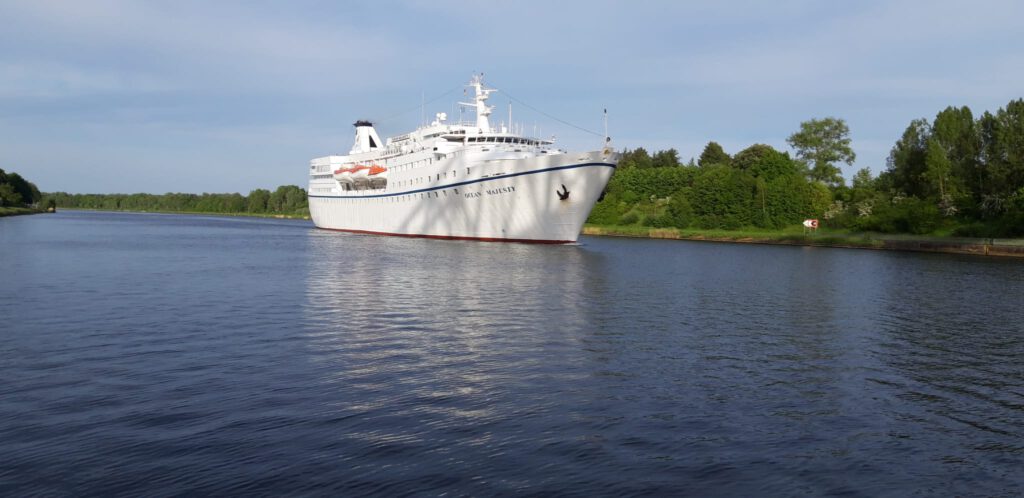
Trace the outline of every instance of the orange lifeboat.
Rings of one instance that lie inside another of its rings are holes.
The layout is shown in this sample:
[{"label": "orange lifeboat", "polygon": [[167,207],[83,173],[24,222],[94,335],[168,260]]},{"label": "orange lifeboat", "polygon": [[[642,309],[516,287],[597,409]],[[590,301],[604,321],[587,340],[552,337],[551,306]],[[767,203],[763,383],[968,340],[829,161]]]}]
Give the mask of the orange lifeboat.
[{"label": "orange lifeboat", "polygon": [[384,188],[387,183],[387,168],[379,165],[372,165],[369,170],[368,174],[370,179],[371,188]]},{"label": "orange lifeboat", "polygon": [[350,169],[346,168],[340,168],[334,171],[334,179],[340,182],[345,183],[350,183],[353,181]]},{"label": "orange lifeboat", "polygon": [[349,169],[354,180],[364,180],[368,177],[368,173],[370,169],[370,166],[360,165],[356,165]]}]

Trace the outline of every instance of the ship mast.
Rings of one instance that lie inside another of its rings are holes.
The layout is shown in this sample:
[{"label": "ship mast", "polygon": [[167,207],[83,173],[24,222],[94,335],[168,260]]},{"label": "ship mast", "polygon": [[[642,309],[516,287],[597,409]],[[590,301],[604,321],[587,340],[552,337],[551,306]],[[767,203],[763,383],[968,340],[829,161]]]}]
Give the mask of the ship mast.
[{"label": "ship mast", "polygon": [[490,94],[497,90],[484,88],[482,81],[483,74],[477,75],[474,74],[469,85],[475,89],[475,95],[474,102],[470,103],[460,102],[460,105],[467,106],[475,108],[477,117],[476,124],[481,133],[492,133],[488,118],[494,108],[485,104]]}]

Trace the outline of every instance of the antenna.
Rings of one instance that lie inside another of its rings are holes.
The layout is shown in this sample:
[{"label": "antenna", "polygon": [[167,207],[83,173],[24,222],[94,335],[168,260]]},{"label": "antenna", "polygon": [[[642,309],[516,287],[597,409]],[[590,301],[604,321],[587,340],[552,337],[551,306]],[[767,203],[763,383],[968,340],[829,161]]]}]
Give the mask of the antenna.
[{"label": "antenna", "polygon": [[512,132],[514,135],[514,127],[512,119],[512,105],[511,100],[509,100],[508,105],[508,116],[509,128]]},{"label": "antenna", "polygon": [[425,126],[425,92],[421,90],[421,126]]},{"label": "antenna", "polygon": [[603,118],[604,128],[604,133],[605,143],[606,143],[610,142],[610,138],[608,132],[608,115],[607,108],[604,108]]}]

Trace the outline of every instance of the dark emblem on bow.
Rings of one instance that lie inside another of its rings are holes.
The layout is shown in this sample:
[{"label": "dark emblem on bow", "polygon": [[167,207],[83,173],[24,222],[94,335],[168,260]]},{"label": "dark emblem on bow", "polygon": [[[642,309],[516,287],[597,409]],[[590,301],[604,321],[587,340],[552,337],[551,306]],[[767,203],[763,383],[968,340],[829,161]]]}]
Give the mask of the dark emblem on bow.
[{"label": "dark emblem on bow", "polygon": [[568,199],[570,192],[563,183],[561,186],[562,187],[562,191],[557,191],[556,189],[556,194],[557,194],[560,200],[564,201]]}]

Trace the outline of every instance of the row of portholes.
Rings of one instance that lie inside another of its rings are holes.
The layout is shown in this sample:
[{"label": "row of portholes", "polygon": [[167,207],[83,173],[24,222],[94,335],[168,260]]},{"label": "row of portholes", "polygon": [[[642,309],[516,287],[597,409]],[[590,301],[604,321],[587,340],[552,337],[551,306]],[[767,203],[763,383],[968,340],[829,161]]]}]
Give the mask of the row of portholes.
[{"label": "row of portholes", "polygon": [[[395,188],[399,188],[417,185],[430,181],[430,176],[425,177],[421,177],[405,180],[398,181],[394,185]],[[440,181],[442,178],[447,179],[449,178],[449,171],[444,171],[443,176],[440,172],[435,175],[435,181]],[[456,170],[451,170],[451,179],[457,179],[457,174]],[[470,171],[469,167],[466,168],[466,175],[468,175]]]},{"label": "row of portholes", "polygon": [[432,158],[428,158],[422,160],[390,166],[389,163],[392,160],[388,159],[383,160],[384,165],[388,167],[394,171],[406,171],[410,169],[416,168],[432,164]]}]

